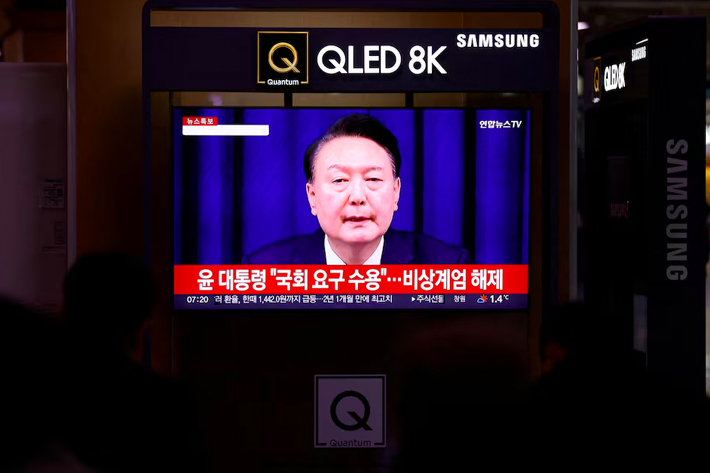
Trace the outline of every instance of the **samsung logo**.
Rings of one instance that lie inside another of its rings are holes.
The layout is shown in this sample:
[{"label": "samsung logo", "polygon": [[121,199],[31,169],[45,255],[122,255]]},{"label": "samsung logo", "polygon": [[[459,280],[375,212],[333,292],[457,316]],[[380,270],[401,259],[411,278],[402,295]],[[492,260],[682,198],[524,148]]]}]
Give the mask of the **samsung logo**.
[{"label": "samsung logo", "polygon": [[540,39],[538,34],[459,34],[457,37],[457,46],[460,48],[468,47],[469,48],[538,48]]},{"label": "samsung logo", "polygon": [[685,280],[688,274],[687,265],[687,228],[688,208],[685,202],[688,200],[687,188],[688,182],[687,173],[688,169],[687,160],[672,156],[679,153],[686,154],[688,150],[688,144],[686,140],[668,140],[666,145],[667,157],[667,200],[669,204],[666,208],[667,263],[666,276],[668,280]]},{"label": "samsung logo", "polygon": [[646,58],[646,47],[645,45],[638,48],[632,49],[632,62]]}]

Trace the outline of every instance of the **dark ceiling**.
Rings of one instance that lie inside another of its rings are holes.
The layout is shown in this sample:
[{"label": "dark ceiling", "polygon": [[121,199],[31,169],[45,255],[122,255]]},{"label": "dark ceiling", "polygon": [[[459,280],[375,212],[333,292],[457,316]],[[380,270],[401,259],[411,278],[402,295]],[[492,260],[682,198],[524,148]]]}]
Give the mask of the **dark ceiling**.
[{"label": "dark ceiling", "polygon": [[16,0],[16,5],[21,9],[27,9],[58,10],[64,10],[66,7],[66,0]]}]

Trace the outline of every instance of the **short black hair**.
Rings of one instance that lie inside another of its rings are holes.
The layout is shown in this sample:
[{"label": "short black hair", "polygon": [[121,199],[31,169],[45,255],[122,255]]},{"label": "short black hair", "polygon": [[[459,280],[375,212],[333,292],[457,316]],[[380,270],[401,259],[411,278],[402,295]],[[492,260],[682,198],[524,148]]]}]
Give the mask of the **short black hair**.
[{"label": "short black hair", "polygon": [[312,143],[307,149],[304,156],[304,171],[308,182],[313,182],[315,163],[317,155],[325,144],[338,137],[360,137],[370,139],[382,147],[388,153],[393,169],[395,178],[399,177],[401,162],[401,155],[399,150],[397,138],[378,120],[368,115],[360,114],[352,114],[338,120],[319,138]]}]

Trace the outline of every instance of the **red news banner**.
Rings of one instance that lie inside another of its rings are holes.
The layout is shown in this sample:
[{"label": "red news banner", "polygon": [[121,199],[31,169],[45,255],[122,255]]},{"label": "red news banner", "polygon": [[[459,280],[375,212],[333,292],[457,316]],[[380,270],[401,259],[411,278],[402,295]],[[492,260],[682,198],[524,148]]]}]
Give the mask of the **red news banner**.
[{"label": "red news banner", "polygon": [[220,294],[415,294],[424,293],[447,294],[528,294],[528,265],[402,265],[356,266],[298,265],[175,265],[174,270],[174,295]]},{"label": "red news banner", "polygon": [[217,117],[183,117],[183,126],[214,126],[218,125]]}]

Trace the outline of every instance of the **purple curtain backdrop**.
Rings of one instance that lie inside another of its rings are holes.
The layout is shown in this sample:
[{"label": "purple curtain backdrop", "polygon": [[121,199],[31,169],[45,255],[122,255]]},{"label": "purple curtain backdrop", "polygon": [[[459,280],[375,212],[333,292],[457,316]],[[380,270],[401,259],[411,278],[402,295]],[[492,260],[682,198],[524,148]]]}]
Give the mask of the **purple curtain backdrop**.
[{"label": "purple curtain backdrop", "polygon": [[[476,112],[475,161],[475,196],[476,201],[475,224],[476,232],[474,262],[481,264],[498,264],[516,261],[528,263],[529,215],[529,112],[517,110],[488,110]],[[479,125],[481,121],[508,123],[512,126],[514,121],[522,122],[521,128],[483,128]]]}]

